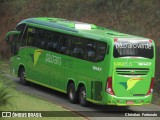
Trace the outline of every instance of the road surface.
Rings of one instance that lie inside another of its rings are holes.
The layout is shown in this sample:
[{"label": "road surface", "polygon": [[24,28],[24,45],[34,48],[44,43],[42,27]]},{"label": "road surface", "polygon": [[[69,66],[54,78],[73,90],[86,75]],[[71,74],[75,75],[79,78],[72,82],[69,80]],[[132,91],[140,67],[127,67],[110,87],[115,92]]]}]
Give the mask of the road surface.
[{"label": "road surface", "polygon": [[[127,115],[133,114],[132,113],[137,115],[139,111],[147,111],[147,113],[151,111],[160,111],[160,106],[154,105],[154,104],[142,106],[123,107],[113,106],[106,106],[91,104],[87,107],[83,107],[78,104],[73,104],[69,103],[67,99],[67,95],[50,89],[34,84],[32,84],[29,86],[25,86],[20,84],[19,82],[19,78],[13,77],[13,76],[9,74],[5,74],[5,75],[16,83],[16,89],[19,91],[25,92],[25,93],[40,97],[41,98],[42,98],[60,105],[73,111],[75,111],[89,119],[94,120],[102,120],[111,119],[116,120],[114,119],[123,120],[134,120],[138,118],[140,118],[143,120],[159,120],[160,118],[160,117],[125,117],[125,113]],[[126,111],[128,113],[120,112],[122,111]],[[155,113],[159,113],[160,114],[159,112],[155,112]]]}]

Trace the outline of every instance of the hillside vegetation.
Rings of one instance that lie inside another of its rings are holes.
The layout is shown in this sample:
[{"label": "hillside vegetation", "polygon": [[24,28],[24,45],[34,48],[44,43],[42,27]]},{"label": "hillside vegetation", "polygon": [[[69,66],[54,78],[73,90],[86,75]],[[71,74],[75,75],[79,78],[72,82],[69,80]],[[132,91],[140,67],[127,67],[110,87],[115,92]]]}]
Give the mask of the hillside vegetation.
[{"label": "hillside vegetation", "polygon": [[18,22],[24,19],[32,17],[58,17],[67,19],[91,23],[121,32],[140,36],[147,37],[155,40],[157,49],[156,64],[156,90],[159,91],[160,89],[160,76],[159,78],[160,70],[160,66],[159,62],[160,58],[160,29],[160,0],[0,0],[0,53],[8,57],[8,47],[4,41],[4,37],[7,31],[13,30]]}]

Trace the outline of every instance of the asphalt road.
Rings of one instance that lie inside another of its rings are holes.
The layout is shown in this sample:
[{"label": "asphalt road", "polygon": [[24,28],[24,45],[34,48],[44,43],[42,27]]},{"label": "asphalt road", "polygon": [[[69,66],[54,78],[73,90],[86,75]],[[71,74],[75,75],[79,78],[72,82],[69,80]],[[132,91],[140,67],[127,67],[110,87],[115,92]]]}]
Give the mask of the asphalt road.
[{"label": "asphalt road", "polygon": [[[16,83],[16,88],[17,90],[25,92],[25,93],[40,97],[41,98],[42,98],[60,105],[73,111],[75,111],[79,113],[84,116],[85,116],[89,119],[96,120],[102,120],[111,119],[116,120],[114,119],[123,120],[132,120],[140,118],[143,120],[159,120],[160,118],[160,117],[126,117],[125,118],[125,113],[132,113],[138,114],[141,111],[146,111],[147,113],[151,111],[159,111],[159,116],[160,114],[160,106],[155,105],[153,104],[142,106],[123,107],[113,106],[106,106],[91,104],[87,107],[83,107],[77,104],[73,104],[69,103],[67,99],[67,95],[50,89],[34,84],[29,85],[31,86],[26,86],[22,85],[19,83],[19,79],[8,74],[5,74],[5,75]],[[121,111],[126,111],[124,112]],[[140,114],[142,114],[141,112]]]}]

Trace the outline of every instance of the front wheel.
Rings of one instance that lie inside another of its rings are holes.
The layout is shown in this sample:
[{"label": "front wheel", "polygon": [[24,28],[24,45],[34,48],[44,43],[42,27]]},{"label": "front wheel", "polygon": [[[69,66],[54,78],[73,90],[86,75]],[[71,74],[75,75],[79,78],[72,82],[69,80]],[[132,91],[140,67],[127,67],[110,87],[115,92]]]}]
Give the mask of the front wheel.
[{"label": "front wheel", "polygon": [[27,82],[25,76],[25,72],[24,68],[21,68],[20,71],[20,83],[24,85],[27,85],[28,84],[28,80]]},{"label": "front wheel", "polygon": [[86,90],[84,86],[80,88],[79,93],[79,99],[80,105],[84,107],[88,106],[88,101],[86,99]]}]

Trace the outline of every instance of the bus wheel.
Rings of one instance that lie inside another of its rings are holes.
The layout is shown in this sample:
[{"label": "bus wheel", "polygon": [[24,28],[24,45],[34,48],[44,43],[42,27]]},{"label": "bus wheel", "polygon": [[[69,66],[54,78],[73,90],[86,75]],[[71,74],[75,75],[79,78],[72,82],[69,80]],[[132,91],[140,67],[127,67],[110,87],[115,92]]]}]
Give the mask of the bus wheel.
[{"label": "bus wheel", "polygon": [[78,99],[76,89],[74,84],[72,83],[70,83],[67,89],[68,99],[71,103],[76,103]]},{"label": "bus wheel", "polygon": [[86,90],[84,86],[82,86],[79,91],[79,99],[80,105],[84,107],[88,105],[88,101],[86,99]]},{"label": "bus wheel", "polygon": [[24,68],[21,68],[20,71],[20,83],[24,85],[27,85],[28,84],[28,80],[27,82],[25,76],[25,72]]}]

